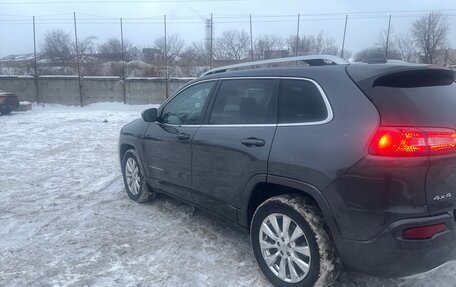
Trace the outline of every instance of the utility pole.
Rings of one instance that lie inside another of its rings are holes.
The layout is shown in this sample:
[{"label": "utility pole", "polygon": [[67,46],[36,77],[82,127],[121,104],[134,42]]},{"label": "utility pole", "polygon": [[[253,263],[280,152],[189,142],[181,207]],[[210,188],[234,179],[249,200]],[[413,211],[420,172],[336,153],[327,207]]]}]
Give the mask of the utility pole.
[{"label": "utility pole", "polygon": [[122,75],[121,79],[123,88],[123,103],[126,104],[126,92],[125,73],[125,56],[124,47],[123,28],[123,21],[121,17],[120,19],[120,23],[121,41],[121,48],[122,66]]},{"label": "utility pole", "polygon": [[428,29],[426,32],[426,49],[425,54],[426,64],[431,64],[433,63],[433,59],[432,55],[430,51],[430,36],[429,36],[431,32],[431,13],[429,13],[428,22]]},{"label": "utility pole", "polygon": [[80,61],[79,57],[78,44],[77,30],[76,19],[76,15],[74,11],[74,22],[75,40],[76,58],[77,66],[78,80],[79,92],[80,98],[80,102],[81,108],[83,105],[82,86],[80,70],[80,65],[79,61]]},{"label": "utility pole", "polygon": [[36,95],[36,101],[38,105],[40,102],[39,94],[38,75],[37,57],[36,42],[36,33],[35,20],[35,16],[33,16],[33,33],[34,51],[34,79]]},{"label": "utility pole", "polygon": [[386,43],[385,52],[385,56],[388,60],[389,41],[390,36],[391,22],[391,15],[390,13],[389,18],[387,33]]},{"label": "utility pole", "polygon": [[253,43],[252,26],[252,18],[251,14],[249,15],[250,21],[250,38],[251,54],[251,58],[252,62],[254,60],[254,56]]},{"label": "utility pole", "polygon": [[340,57],[343,58],[344,58],[344,50],[345,46],[346,32],[348,19],[348,15],[347,13],[345,20],[345,24],[344,28],[343,39],[341,51]]},{"label": "utility pole", "polygon": [[166,19],[166,15],[164,15],[164,50],[165,70],[166,94],[166,98],[170,97],[169,96],[169,84],[168,80],[169,76],[168,66],[167,47],[167,30]]}]

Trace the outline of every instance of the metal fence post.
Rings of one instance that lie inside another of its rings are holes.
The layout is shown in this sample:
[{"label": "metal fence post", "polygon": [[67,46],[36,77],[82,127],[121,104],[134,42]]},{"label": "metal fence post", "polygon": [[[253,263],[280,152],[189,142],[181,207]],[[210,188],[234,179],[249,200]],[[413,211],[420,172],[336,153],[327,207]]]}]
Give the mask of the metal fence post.
[{"label": "metal fence post", "polygon": [[389,42],[390,35],[391,21],[391,13],[389,16],[389,20],[388,25],[386,41],[385,52],[385,57],[388,58]]},{"label": "metal fence post", "polygon": [[211,12],[211,18],[210,35],[210,67],[212,70],[213,66],[213,15]]},{"label": "metal fence post", "polygon": [[123,28],[123,21],[121,17],[120,19],[120,23],[121,41],[121,48],[122,66],[122,74],[121,79],[123,90],[123,103],[126,104],[126,92],[125,73],[125,56],[124,47]]},{"label": "metal fence post", "polygon": [[169,85],[168,80],[169,76],[168,65],[168,59],[167,40],[167,34],[166,15],[164,15],[164,50],[165,70],[165,75],[166,93],[166,98],[170,97],[169,96]]},{"label": "metal fence post", "polygon": [[348,13],[345,18],[345,23],[344,28],[343,39],[341,51],[340,57],[343,58],[344,58],[344,52],[345,44],[346,34],[348,18]]},{"label": "metal fence post", "polygon": [[76,58],[77,65],[78,81],[79,91],[80,101],[80,105],[82,108],[83,104],[82,85],[81,78],[79,58],[78,41],[77,33],[76,16],[75,11],[74,14],[74,22],[75,40]]},{"label": "metal fence post", "polygon": [[296,47],[295,56],[298,56],[299,46],[299,41],[300,25],[300,14],[298,14],[297,26],[296,43]]},{"label": "metal fence post", "polygon": [[251,59],[253,62],[254,58],[253,41],[252,26],[252,16],[250,13],[249,17],[250,23],[250,41],[251,55]]}]

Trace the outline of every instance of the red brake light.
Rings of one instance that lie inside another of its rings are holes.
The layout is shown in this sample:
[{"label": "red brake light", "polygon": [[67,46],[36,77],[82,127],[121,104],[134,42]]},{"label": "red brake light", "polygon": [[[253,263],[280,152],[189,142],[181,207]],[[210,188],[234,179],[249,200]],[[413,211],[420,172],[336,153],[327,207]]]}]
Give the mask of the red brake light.
[{"label": "red brake light", "polygon": [[427,132],[428,137],[428,141],[430,148],[430,155],[445,154],[452,153],[456,152],[456,131],[452,130],[431,130]]},{"label": "red brake light", "polygon": [[443,232],[447,230],[447,228],[445,224],[435,224],[437,225],[426,226],[416,227],[408,229],[404,231],[402,236],[404,239],[413,240],[418,240],[429,239],[431,238],[435,235],[439,233]]},{"label": "red brake light", "polygon": [[369,153],[373,155],[386,156],[422,156],[455,153],[456,151],[456,131],[449,129],[419,128],[399,127],[380,127],[372,139],[369,149]]}]

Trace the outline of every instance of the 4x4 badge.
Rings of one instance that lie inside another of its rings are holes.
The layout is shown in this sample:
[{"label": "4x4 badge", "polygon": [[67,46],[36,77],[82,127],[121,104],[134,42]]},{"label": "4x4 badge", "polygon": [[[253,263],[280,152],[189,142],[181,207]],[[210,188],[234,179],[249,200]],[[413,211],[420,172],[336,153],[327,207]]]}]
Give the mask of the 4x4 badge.
[{"label": "4x4 badge", "polygon": [[432,199],[435,201],[439,201],[444,199],[451,198],[452,196],[452,194],[450,193],[445,194],[447,195],[437,195]]}]

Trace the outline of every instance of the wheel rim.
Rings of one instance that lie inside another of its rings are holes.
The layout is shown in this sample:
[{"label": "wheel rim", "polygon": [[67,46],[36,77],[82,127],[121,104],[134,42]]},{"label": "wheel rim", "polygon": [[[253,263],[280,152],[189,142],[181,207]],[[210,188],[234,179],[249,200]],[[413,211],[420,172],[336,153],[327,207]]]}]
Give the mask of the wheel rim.
[{"label": "wheel rim", "polygon": [[296,283],[304,279],[307,275],[309,271],[311,262],[311,255],[308,241],[303,231],[295,221],[286,215],[278,213],[274,213],[266,217],[262,222],[259,234],[259,243],[262,255],[265,262],[271,271],[280,279],[286,282]]},{"label": "wheel rim", "polygon": [[135,159],[130,157],[127,161],[125,167],[125,171],[127,183],[129,190],[133,195],[138,195],[140,190],[140,185],[141,181],[139,171],[139,167]]}]

